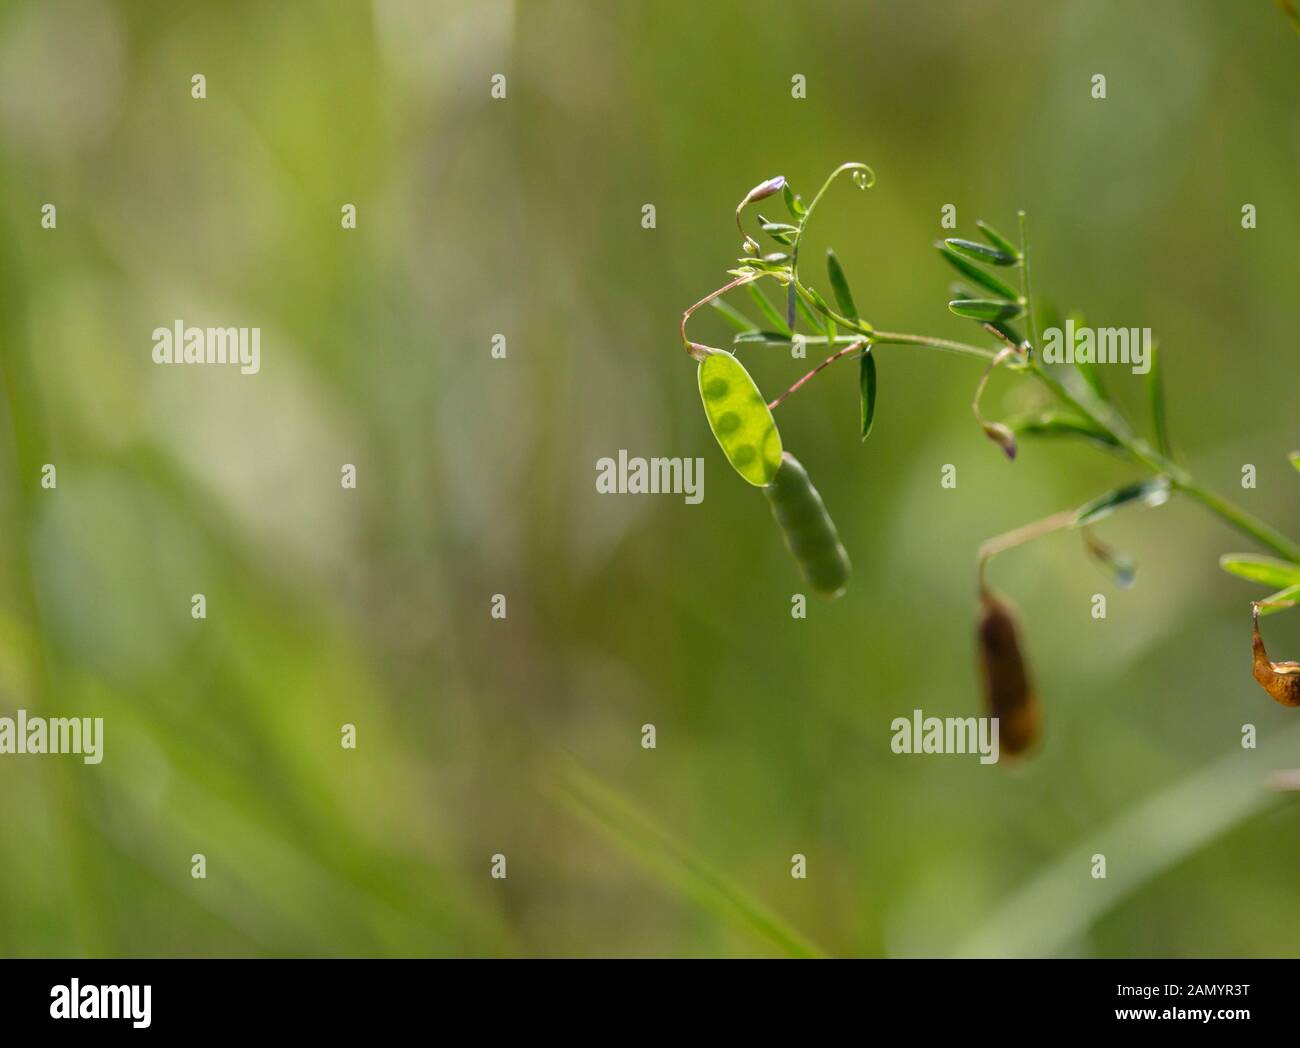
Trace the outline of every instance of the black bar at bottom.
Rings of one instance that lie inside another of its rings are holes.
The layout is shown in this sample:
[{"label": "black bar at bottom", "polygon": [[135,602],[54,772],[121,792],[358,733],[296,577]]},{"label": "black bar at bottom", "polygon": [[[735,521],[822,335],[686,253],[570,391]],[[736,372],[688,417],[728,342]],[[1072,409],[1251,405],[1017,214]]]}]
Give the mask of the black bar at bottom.
[{"label": "black bar at bottom", "polygon": [[732,1035],[752,1027],[768,1034],[782,1028],[814,1035],[827,1020],[849,1021],[861,1034],[898,1027],[924,1033],[1088,1031],[1119,1028],[1295,1034],[1294,992],[1300,975],[1300,960],[883,960],[823,962],[751,961],[229,960],[0,960],[0,1012],[8,1044],[14,1034],[74,1033],[93,1037],[113,1029],[133,1036],[270,1032],[343,1036],[419,1027],[432,1034],[476,1030],[484,1034],[520,1022],[536,1031],[679,1033],[719,1029]]}]

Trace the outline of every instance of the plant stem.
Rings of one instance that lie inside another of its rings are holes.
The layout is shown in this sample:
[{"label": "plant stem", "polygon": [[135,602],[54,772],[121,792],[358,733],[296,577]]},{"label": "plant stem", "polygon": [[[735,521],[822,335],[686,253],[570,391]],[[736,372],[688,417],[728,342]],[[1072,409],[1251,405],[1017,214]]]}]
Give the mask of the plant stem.
[{"label": "plant stem", "polygon": [[803,376],[784,392],[767,405],[770,410],[774,410],[790,396],[819,373],[840,359],[856,351],[866,344],[867,339],[859,339],[848,346],[836,352]]},{"label": "plant stem", "polygon": [[1190,496],[1226,522],[1293,563],[1300,563],[1300,546],[1258,518],[1199,484],[1190,473],[1127,432],[1124,427],[1118,427],[1071,393],[1062,383],[1044,369],[1035,358],[1030,365],[1031,370],[1061,401],[1107,432],[1133,461],[1145,466],[1154,473],[1167,475],[1173,487]]},{"label": "plant stem", "polygon": [[871,344],[892,344],[921,346],[990,361],[996,356],[997,351],[951,340],[907,333],[872,331],[866,337]]},{"label": "plant stem", "polygon": [[1218,495],[1194,482],[1189,476],[1182,480],[1171,477],[1176,487],[1196,500],[1230,524],[1293,563],[1300,563],[1300,546],[1267,524]]},{"label": "plant stem", "polygon": [[1021,248],[1021,259],[1020,263],[1022,291],[1030,335],[1030,345],[1036,350],[1039,344],[1035,317],[1033,307],[1030,271],[1029,246],[1027,235],[1027,220],[1026,213],[1023,209],[1018,212]]},{"label": "plant stem", "polygon": [[706,304],[738,286],[749,283],[757,277],[754,273],[737,278],[720,288],[712,292],[684,311],[679,328],[681,339],[684,347],[689,355],[696,359],[701,359],[708,353],[710,348],[689,340],[686,335],[686,324],[694,312]]}]

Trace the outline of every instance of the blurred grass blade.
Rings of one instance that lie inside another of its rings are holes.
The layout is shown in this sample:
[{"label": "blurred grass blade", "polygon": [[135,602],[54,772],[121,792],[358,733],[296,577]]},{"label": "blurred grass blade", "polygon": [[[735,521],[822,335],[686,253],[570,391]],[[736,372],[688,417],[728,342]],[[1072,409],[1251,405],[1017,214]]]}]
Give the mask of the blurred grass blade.
[{"label": "blurred grass blade", "polygon": [[1242,553],[1231,553],[1220,556],[1219,565],[1224,571],[1242,578],[1265,585],[1282,589],[1300,584],[1300,565],[1287,562],[1273,557]]},{"label": "blurred grass blade", "polygon": [[[1076,358],[1073,364],[1074,371],[1083,379],[1091,393],[1102,403],[1109,403],[1110,399],[1103,380],[1100,368],[1095,362],[1081,361]],[[1071,324],[1076,332],[1083,329],[1085,325],[1082,316],[1071,312],[1066,318],[1066,326],[1061,328],[1062,332],[1066,331]]]},{"label": "blurred grass blade", "polygon": [[874,421],[877,391],[877,376],[874,356],[869,345],[864,351],[860,359],[859,378],[861,417],[861,440],[866,441]]},{"label": "blurred grass blade", "polygon": [[1081,527],[1104,518],[1123,506],[1139,501],[1149,507],[1159,506],[1169,499],[1170,489],[1168,478],[1161,476],[1116,489],[1080,507],[1071,523],[1070,527]]},{"label": "blurred grass blade", "polygon": [[1158,343],[1151,346],[1151,358],[1147,381],[1154,434],[1158,450],[1165,458],[1172,459],[1174,455],[1168,432],[1166,408],[1160,353]]},{"label": "blurred grass blade", "polygon": [[1099,368],[1095,362],[1076,360],[1074,366],[1094,395],[1101,401],[1108,401],[1109,397],[1104,385]]},{"label": "blurred grass blade", "polygon": [[553,796],[588,826],[626,852],[673,889],[731,924],[760,936],[792,957],[825,957],[824,952],[723,873],[677,841],[642,810],[570,758],[564,758],[556,764],[548,786]]},{"label": "blurred grass blade", "polygon": [[792,328],[762,290],[751,282],[745,286],[759,309],[776,330],[789,338],[792,333]]},{"label": "blurred grass blade", "polygon": [[937,242],[935,246],[948,263],[964,276],[995,295],[1010,301],[1018,301],[1019,294],[1007,284],[972,262],[953,251],[944,242]]},{"label": "blurred grass blade", "polygon": [[743,333],[752,332],[758,328],[751,320],[733,306],[720,298],[714,298],[710,304],[730,326]]},{"label": "blurred grass blade", "polygon": [[[1235,746],[1228,755],[1130,809],[1114,821],[1095,829],[1017,890],[1012,891],[980,928],[953,951],[959,957],[1044,957],[1062,954],[1079,942],[1096,922],[1144,887],[1223,834],[1285,801],[1282,795],[1266,788],[1265,768],[1293,766],[1300,741],[1300,724],[1262,738],[1257,749],[1243,752]],[[1080,890],[1080,871],[1087,871],[1096,853],[1124,855],[1127,861],[1113,865],[1107,878],[1090,881],[1086,890]]]},{"label": "blurred grass blade", "polygon": [[1018,246],[1007,239],[990,225],[982,220],[977,220],[976,224],[984,236],[994,247],[1018,261],[1020,257],[1020,251]]},{"label": "blurred grass blade", "polygon": [[949,310],[959,316],[985,321],[995,321],[1012,319],[1022,314],[1022,308],[1016,303],[985,299],[959,299],[948,303]]},{"label": "blurred grass blade", "polygon": [[858,312],[842,267],[833,250],[827,249],[827,270],[833,293],[839,308],[839,312],[844,316],[852,320],[858,320]]},{"label": "blurred grass blade", "polygon": [[952,251],[976,262],[1001,266],[1012,266],[1019,260],[1016,252],[1008,252],[980,243],[959,238],[947,238],[944,242]]}]

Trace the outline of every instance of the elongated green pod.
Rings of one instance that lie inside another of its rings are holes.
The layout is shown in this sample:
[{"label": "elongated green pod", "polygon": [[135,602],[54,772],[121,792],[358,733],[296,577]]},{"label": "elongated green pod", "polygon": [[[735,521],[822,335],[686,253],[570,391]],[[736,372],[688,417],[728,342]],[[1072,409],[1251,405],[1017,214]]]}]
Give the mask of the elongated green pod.
[{"label": "elongated green pod", "polygon": [[782,444],[772,414],[754,382],[736,358],[726,352],[713,352],[704,357],[698,368],[698,382],[703,404],[712,431],[732,467],[750,484],[762,487],[771,484],[781,464]]},{"label": "elongated green pod", "polygon": [[798,563],[804,578],[813,589],[827,596],[836,597],[845,591],[851,570],[849,558],[821,498],[801,464],[786,451],[772,483],[764,489],[770,501],[775,518],[782,529],[788,547]]}]

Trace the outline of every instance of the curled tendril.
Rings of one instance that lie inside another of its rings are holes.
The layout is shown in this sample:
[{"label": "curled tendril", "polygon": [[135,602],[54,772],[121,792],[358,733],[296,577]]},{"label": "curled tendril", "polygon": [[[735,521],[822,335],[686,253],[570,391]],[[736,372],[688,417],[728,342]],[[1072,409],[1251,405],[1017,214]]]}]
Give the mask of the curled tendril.
[{"label": "curled tendril", "polygon": [[799,242],[820,200],[837,177],[847,172],[853,172],[855,185],[864,190],[874,186],[876,179],[874,171],[865,163],[855,162],[846,162],[833,170],[806,208],[799,222],[800,235],[796,240],[792,254],[791,267],[793,280],[798,281]]}]

